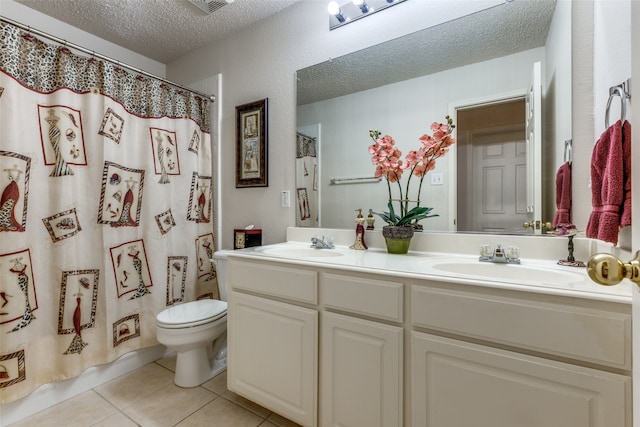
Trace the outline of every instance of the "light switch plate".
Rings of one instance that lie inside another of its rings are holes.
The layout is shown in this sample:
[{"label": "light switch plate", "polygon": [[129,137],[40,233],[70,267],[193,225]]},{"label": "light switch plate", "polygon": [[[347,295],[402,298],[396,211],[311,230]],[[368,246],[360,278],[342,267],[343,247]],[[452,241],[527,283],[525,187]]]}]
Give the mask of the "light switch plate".
[{"label": "light switch plate", "polygon": [[282,190],[284,191],[281,191],[281,207],[288,208],[290,207],[290,191],[286,190]]}]

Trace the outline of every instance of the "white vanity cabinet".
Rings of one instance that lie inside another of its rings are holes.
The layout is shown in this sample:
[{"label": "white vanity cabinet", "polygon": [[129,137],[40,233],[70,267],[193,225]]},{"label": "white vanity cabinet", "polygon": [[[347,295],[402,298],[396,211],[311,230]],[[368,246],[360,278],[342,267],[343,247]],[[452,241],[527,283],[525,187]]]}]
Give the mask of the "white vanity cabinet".
[{"label": "white vanity cabinet", "polygon": [[403,330],[401,326],[403,319],[403,286],[401,282],[354,276],[349,274],[322,273],[320,282],[321,298],[323,309],[321,316],[320,365],[320,426],[377,427],[402,427],[403,421]]},{"label": "white vanity cabinet", "polygon": [[318,311],[307,307],[317,304],[317,274],[314,270],[291,268],[279,264],[239,261],[229,261],[228,324],[228,388],[233,391],[304,426],[316,426],[317,415],[318,333]]},{"label": "white vanity cabinet", "polygon": [[429,286],[417,285],[411,288],[411,391],[411,425],[434,427],[458,426],[491,427],[631,427],[631,388],[630,309],[627,305],[511,291],[433,283]]},{"label": "white vanity cabinet", "polygon": [[304,426],[459,427],[631,427],[631,304],[616,298],[588,298],[571,289],[558,292],[537,288],[382,270],[253,256],[229,256],[228,363],[228,388]]}]

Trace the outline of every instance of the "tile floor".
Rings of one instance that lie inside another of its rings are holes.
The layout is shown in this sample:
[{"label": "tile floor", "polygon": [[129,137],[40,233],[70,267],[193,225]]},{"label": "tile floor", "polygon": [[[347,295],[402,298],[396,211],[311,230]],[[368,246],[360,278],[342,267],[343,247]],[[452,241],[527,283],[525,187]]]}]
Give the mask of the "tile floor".
[{"label": "tile floor", "polygon": [[226,388],[226,371],[198,387],[185,389],[176,386],[173,382],[173,375],[175,367],[175,355],[149,364],[61,403],[33,415],[9,426],[10,427],[136,427],[162,427],[166,426],[189,427],[205,426],[219,427],[294,427],[298,425],[252,402],[237,395]]}]

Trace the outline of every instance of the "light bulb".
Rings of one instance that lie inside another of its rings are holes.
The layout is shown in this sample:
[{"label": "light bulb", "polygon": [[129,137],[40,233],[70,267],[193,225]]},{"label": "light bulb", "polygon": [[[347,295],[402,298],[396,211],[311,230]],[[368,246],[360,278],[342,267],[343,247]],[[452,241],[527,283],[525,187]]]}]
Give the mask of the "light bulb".
[{"label": "light bulb", "polygon": [[334,15],[334,16],[339,14],[340,12],[340,8],[337,2],[335,1],[331,1],[328,5],[328,10],[329,14]]},{"label": "light bulb", "polygon": [[345,23],[346,19],[341,10],[337,2],[333,1],[328,4],[328,12],[336,18],[340,23]]},{"label": "light bulb", "polygon": [[361,6],[364,2],[364,0],[353,0],[353,4],[357,6]]}]

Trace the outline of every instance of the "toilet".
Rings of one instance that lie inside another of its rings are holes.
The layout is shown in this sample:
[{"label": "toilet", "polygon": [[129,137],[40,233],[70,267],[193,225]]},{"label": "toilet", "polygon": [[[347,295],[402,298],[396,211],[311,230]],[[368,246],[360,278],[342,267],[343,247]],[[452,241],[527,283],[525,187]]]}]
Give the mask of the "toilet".
[{"label": "toilet", "polygon": [[214,261],[216,266],[219,290],[221,300],[205,299],[176,305],[168,308],[159,313],[156,318],[157,341],[177,353],[174,383],[181,387],[195,387],[207,381],[226,369],[226,327],[227,319],[226,264],[227,258],[225,250],[214,252]]}]

